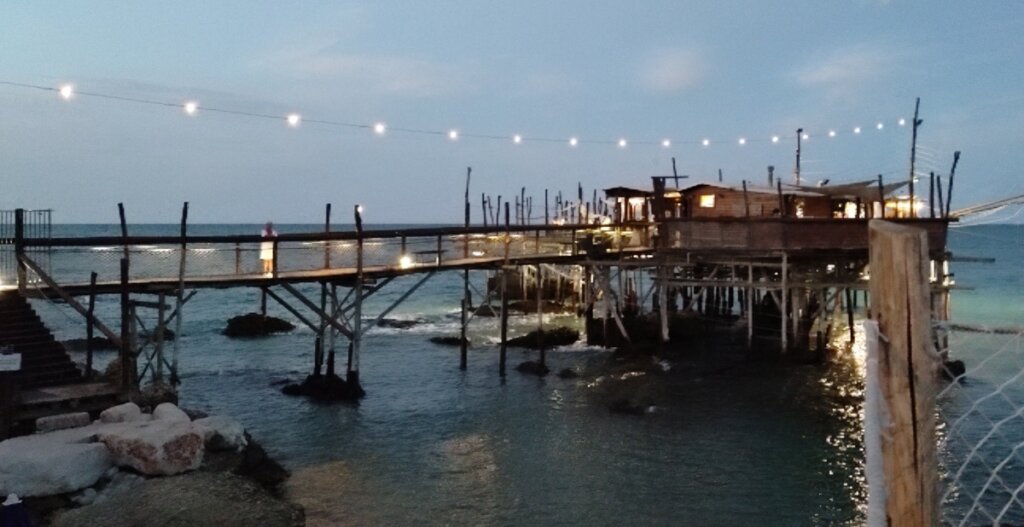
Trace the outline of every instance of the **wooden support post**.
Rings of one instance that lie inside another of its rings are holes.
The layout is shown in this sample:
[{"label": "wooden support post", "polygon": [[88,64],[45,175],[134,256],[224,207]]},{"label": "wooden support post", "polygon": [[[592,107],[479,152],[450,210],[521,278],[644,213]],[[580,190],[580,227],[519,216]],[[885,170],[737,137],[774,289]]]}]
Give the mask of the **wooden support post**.
[{"label": "wooden support post", "polygon": [[131,328],[132,320],[131,315],[129,285],[129,262],[128,258],[121,258],[120,263],[120,297],[121,319],[121,345],[120,349],[121,377],[120,381],[122,390],[127,392],[133,389],[135,367],[133,343],[131,336]]},{"label": "wooden support post", "polygon": [[[468,342],[467,337],[468,311],[470,304],[469,269],[463,269],[463,295],[461,303],[460,330],[460,370],[466,370],[468,361]],[[469,245],[470,241],[468,231],[470,224],[469,190],[471,173],[471,167],[467,167],[467,174],[465,196],[465,210],[464,225],[467,230],[464,243],[463,258],[469,258]]]},{"label": "wooden support post", "polygon": [[784,252],[782,256],[781,281],[781,290],[780,295],[781,299],[780,312],[781,344],[782,353],[788,351],[788,335],[787,318],[789,289],[788,286],[788,255]]},{"label": "wooden support post", "polygon": [[265,318],[267,315],[267,291],[266,287],[262,287],[261,291],[260,312],[261,316]]},{"label": "wooden support post", "polygon": [[664,265],[658,265],[658,291],[660,334],[660,342],[664,344],[670,341],[670,336],[668,314],[668,297],[667,270]]},{"label": "wooden support post", "polygon": [[184,296],[184,282],[186,270],[187,252],[187,223],[189,203],[184,201],[180,226],[180,234],[181,240],[180,245],[178,287],[175,301],[176,305],[174,314],[175,318],[175,336],[172,349],[171,369],[169,379],[172,385],[177,385],[180,381],[178,374],[178,368],[180,345],[182,335]]},{"label": "wooden support post", "polygon": [[164,341],[166,318],[165,320],[166,308],[166,294],[162,292],[158,294],[158,309],[157,324],[155,330],[155,349],[153,355],[157,361],[153,373],[153,378],[154,382],[162,382],[163,378],[164,352]]},{"label": "wooden support post", "polygon": [[929,174],[929,218],[935,218],[935,174],[933,170]]},{"label": "wooden support post", "polygon": [[752,264],[748,264],[748,284],[745,296],[746,304],[747,326],[747,346],[749,350],[752,347],[754,330],[753,305],[753,268]]},{"label": "wooden support post", "polygon": [[24,209],[19,208],[15,210],[15,255],[17,263],[17,281],[19,292],[23,295],[25,294],[27,285],[27,268],[24,261],[25,253],[25,244]]},{"label": "wooden support post", "polygon": [[919,96],[915,103],[915,109],[912,124],[912,143],[908,181],[908,185],[910,204],[910,217],[916,217],[915,196],[915,187],[914,183],[915,177],[916,148],[918,128],[923,121],[918,118],[920,102]]},{"label": "wooden support post", "polygon": [[242,274],[241,257],[241,250],[240,243],[236,241],[235,246],[235,274]]},{"label": "wooden support post", "polygon": [[[321,315],[315,342],[314,357],[314,375],[318,377],[321,373],[324,360],[324,349],[323,344],[325,332],[329,322]],[[328,314],[333,317],[335,313],[327,311],[327,286],[326,282],[320,282],[320,311]]]},{"label": "wooden support post", "polygon": [[873,221],[869,223],[870,286],[873,316],[884,339],[877,343],[878,376],[881,394],[888,411],[889,423],[881,440],[886,501],[885,510],[889,525],[912,526],[930,526],[939,524],[937,491],[938,485],[935,428],[936,385],[938,361],[932,350],[928,271],[928,247],[926,231],[882,221]]},{"label": "wooden support post", "polygon": [[960,156],[960,151],[956,151],[954,154],[954,158],[948,180],[948,187],[946,195],[945,215],[947,218],[950,212],[951,200],[955,172]]},{"label": "wooden support post", "polygon": [[942,182],[941,175],[936,175],[936,184],[937,202],[939,209],[939,217],[943,218],[947,217],[947,213],[945,209],[943,197]]},{"label": "wooden support post", "polygon": [[786,217],[785,203],[782,191],[781,184],[782,184],[781,179],[777,181],[777,188],[779,207],[779,217]]},{"label": "wooden support post", "polygon": [[354,296],[354,311],[352,317],[352,334],[350,338],[350,354],[347,375],[347,382],[357,388],[361,388],[359,380],[360,359],[362,327],[362,313],[364,274],[363,266],[364,262],[363,249],[364,245],[363,238],[363,229],[360,205],[355,205],[354,210],[354,215],[357,234],[357,275]]},{"label": "wooden support post", "polygon": [[847,316],[849,335],[849,341],[852,345],[855,341],[855,336],[854,317],[852,291],[848,286],[844,290],[844,297]]},{"label": "wooden support post", "polygon": [[[335,375],[335,340],[336,330],[333,325],[328,325],[327,341],[327,375],[331,376]],[[329,312],[332,319],[338,316],[338,303],[336,285],[332,283],[330,286],[330,300],[331,308]]]},{"label": "wooden support post", "polygon": [[[329,240],[325,240],[324,245],[324,268],[328,270],[331,266],[331,243]],[[329,234],[331,231],[331,210],[332,206],[331,203],[327,203],[325,209],[325,234]]]},{"label": "wooden support post", "polygon": [[[118,202],[118,206],[119,218],[121,234],[122,238],[126,240],[128,236],[126,221],[125,209],[123,203]],[[128,243],[124,241],[123,246],[123,258],[130,259]]]},{"label": "wooden support post", "polygon": [[275,279],[278,277],[279,265],[279,241],[275,238],[272,245],[272,275]]},{"label": "wooden support post", "polygon": [[[504,377],[506,373],[507,345],[508,317],[508,310],[509,306],[507,290],[507,268],[503,267],[500,275],[501,279],[500,288],[501,301],[500,322],[500,339],[499,362],[499,375]],[[507,213],[508,209],[506,207],[506,218],[508,217]]]},{"label": "wooden support post", "polygon": [[747,184],[746,180],[743,180],[742,185],[743,191],[743,195],[745,211],[745,217],[750,218],[750,206],[747,188]]},{"label": "wooden support post", "polygon": [[544,207],[545,225],[548,225],[550,220],[549,213],[549,205],[548,190],[546,187],[544,193],[545,198]]},{"label": "wooden support post", "polygon": [[883,182],[883,178],[882,174],[878,174],[877,179],[878,183],[879,199],[881,212],[880,217],[884,219],[885,217],[885,195]]},{"label": "wooden support post", "polygon": [[91,380],[93,376],[93,343],[95,324],[94,313],[95,309],[97,272],[90,273],[90,281],[88,307],[86,319],[86,357],[85,376],[86,380]]},{"label": "wooden support post", "polygon": [[544,341],[543,308],[543,269],[541,264],[537,264],[536,269],[536,275],[535,294],[537,307],[539,359],[542,372],[546,366],[546,351]]}]

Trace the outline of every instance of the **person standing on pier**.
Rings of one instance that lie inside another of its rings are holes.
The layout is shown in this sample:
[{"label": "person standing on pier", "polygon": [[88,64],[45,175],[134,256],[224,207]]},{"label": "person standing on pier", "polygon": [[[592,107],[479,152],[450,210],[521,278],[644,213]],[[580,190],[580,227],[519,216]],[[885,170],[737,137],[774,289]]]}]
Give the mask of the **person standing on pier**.
[{"label": "person standing on pier", "polygon": [[277,232],[274,230],[272,222],[268,221],[261,232],[261,235],[264,239],[260,248],[260,258],[262,265],[262,272],[267,275],[273,273],[274,253],[273,247],[275,242],[269,240],[277,236]]}]

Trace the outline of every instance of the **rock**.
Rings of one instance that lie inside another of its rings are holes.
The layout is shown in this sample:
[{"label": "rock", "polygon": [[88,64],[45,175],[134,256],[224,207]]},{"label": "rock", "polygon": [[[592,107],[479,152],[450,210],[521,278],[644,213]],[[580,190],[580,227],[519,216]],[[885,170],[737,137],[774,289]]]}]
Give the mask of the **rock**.
[{"label": "rock", "polygon": [[558,372],[557,376],[562,379],[567,379],[576,378],[580,376],[574,369],[570,368],[564,368]]},{"label": "rock", "polygon": [[144,417],[139,406],[132,402],[127,402],[107,409],[101,412],[99,419],[102,423],[116,423],[142,421],[149,417]]},{"label": "rock", "polygon": [[289,477],[288,471],[267,455],[264,449],[246,433],[245,438],[247,445],[243,452],[243,457],[239,466],[235,469],[234,473],[251,479],[267,489],[274,490]]},{"label": "rock", "polygon": [[425,321],[421,319],[413,319],[411,320],[405,319],[384,318],[377,322],[377,326],[398,329],[408,329],[417,325],[424,323]]},{"label": "rock", "polygon": [[85,426],[91,423],[91,418],[87,412],[76,412],[38,418],[35,423],[36,431],[42,433],[70,428]]},{"label": "rock", "polygon": [[573,344],[579,340],[579,331],[568,328],[561,327],[548,330],[535,330],[526,335],[507,340],[508,346],[522,347],[532,349],[538,349],[542,346],[548,348]]},{"label": "rock", "polygon": [[307,396],[315,400],[327,402],[342,401],[355,401],[365,396],[365,391],[357,384],[350,383],[333,374],[327,375],[310,375],[300,384],[290,384],[282,387],[282,393],[295,396],[300,395]]},{"label": "rock", "polygon": [[223,473],[198,472],[178,476],[143,480],[126,492],[112,493],[104,499],[97,499],[93,504],[62,511],[54,516],[50,524],[55,527],[101,526],[106,527],[162,526],[233,526],[298,527],[305,524],[302,508],[275,497],[254,483],[234,474]]},{"label": "rock", "polygon": [[174,418],[158,418],[145,423],[139,423],[133,426],[101,431],[96,435],[109,451],[116,465],[131,468],[144,475],[173,475],[198,468],[202,462],[204,441],[202,435],[195,429],[190,421],[184,421]]},{"label": "rock", "polygon": [[943,361],[941,372],[943,377],[948,380],[953,380],[963,376],[966,372],[966,367],[964,362],[960,360]]},{"label": "rock", "polygon": [[155,408],[163,403],[171,403],[176,405],[178,402],[178,395],[176,389],[169,384],[162,382],[156,382],[145,386],[133,400],[142,408]]},{"label": "rock", "polygon": [[516,369],[520,372],[526,374],[530,374],[540,376],[546,376],[550,371],[545,365],[543,365],[538,361],[526,361],[519,364]]},{"label": "rock", "polygon": [[188,416],[193,421],[207,417],[209,417],[209,414],[203,411],[186,408],[181,408]]},{"label": "rock", "polygon": [[70,493],[94,485],[113,464],[112,457],[104,445],[96,443],[64,443],[50,434],[14,438],[0,443],[0,493],[3,497],[10,493],[31,497]]},{"label": "rock", "polygon": [[[429,339],[430,342],[441,345],[450,346],[461,346],[463,339],[457,336],[434,336]],[[465,338],[465,342],[467,346],[470,344],[469,340]]]},{"label": "rock", "polygon": [[[93,337],[91,340],[93,351],[115,351],[119,349],[112,341],[105,337]],[[89,343],[89,339],[80,338],[62,341],[64,348],[70,351],[86,351]]]},{"label": "rock", "polygon": [[288,332],[294,330],[295,326],[288,321],[270,316],[263,316],[257,313],[247,313],[247,314],[231,318],[228,322],[223,334],[229,337],[235,338],[256,337],[271,335],[271,334]]},{"label": "rock", "polygon": [[152,416],[154,420],[163,420],[189,423],[191,420],[185,412],[172,403],[160,403],[153,411]]},{"label": "rock", "polygon": [[87,488],[82,491],[76,495],[71,498],[76,504],[81,505],[88,505],[94,502],[97,496],[96,490],[92,488]]},{"label": "rock", "polygon": [[244,428],[237,420],[224,416],[214,416],[195,420],[194,425],[195,429],[203,435],[206,448],[211,451],[232,450],[241,451],[248,443]]}]

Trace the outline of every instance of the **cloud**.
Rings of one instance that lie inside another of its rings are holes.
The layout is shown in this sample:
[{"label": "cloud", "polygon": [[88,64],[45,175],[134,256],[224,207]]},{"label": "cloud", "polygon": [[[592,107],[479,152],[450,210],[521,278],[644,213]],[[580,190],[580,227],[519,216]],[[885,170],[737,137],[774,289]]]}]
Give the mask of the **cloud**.
[{"label": "cloud", "polygon": [[703,60],[698,53],[692,50],[677,49],[659,53],[642,65],[640,73],[641,84],[647,89],[654,92],[669,93],[682,91],[695,85],[703,79],[706,68]]},{"label": "cloud", "polygon": [[275,52],[257,62],[257,66],[301,80],[332,80],[348,88],[411,97],[430,97],[464,92],[472,88],[468,79],[471,75],[464,66],[410,57],[358,53],[339,50],[339,41],[329,38],[316,40]]},{"label": "cloud", "polygon": [[828,54],[817,57],[796,71],[794,76],[797,83],[805,87],[830,89],[835,94],[849,93],[887,77],[899,68],[904,59],[908,56],[909,51],[880,45],[863,45],[835,50]]}]

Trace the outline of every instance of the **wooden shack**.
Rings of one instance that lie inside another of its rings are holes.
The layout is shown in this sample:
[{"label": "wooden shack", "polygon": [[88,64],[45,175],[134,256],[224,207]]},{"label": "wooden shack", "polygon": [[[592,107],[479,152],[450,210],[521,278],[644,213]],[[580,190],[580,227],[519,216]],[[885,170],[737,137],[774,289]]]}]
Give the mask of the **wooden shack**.
[{"label": "wooden shack", "polygon": [[620,186],[604,189],[606,199],[611,201],[613,206],[613,219],[614,223],[637,222],[652,222],[653,218],[651,203],[654,192]]}]

